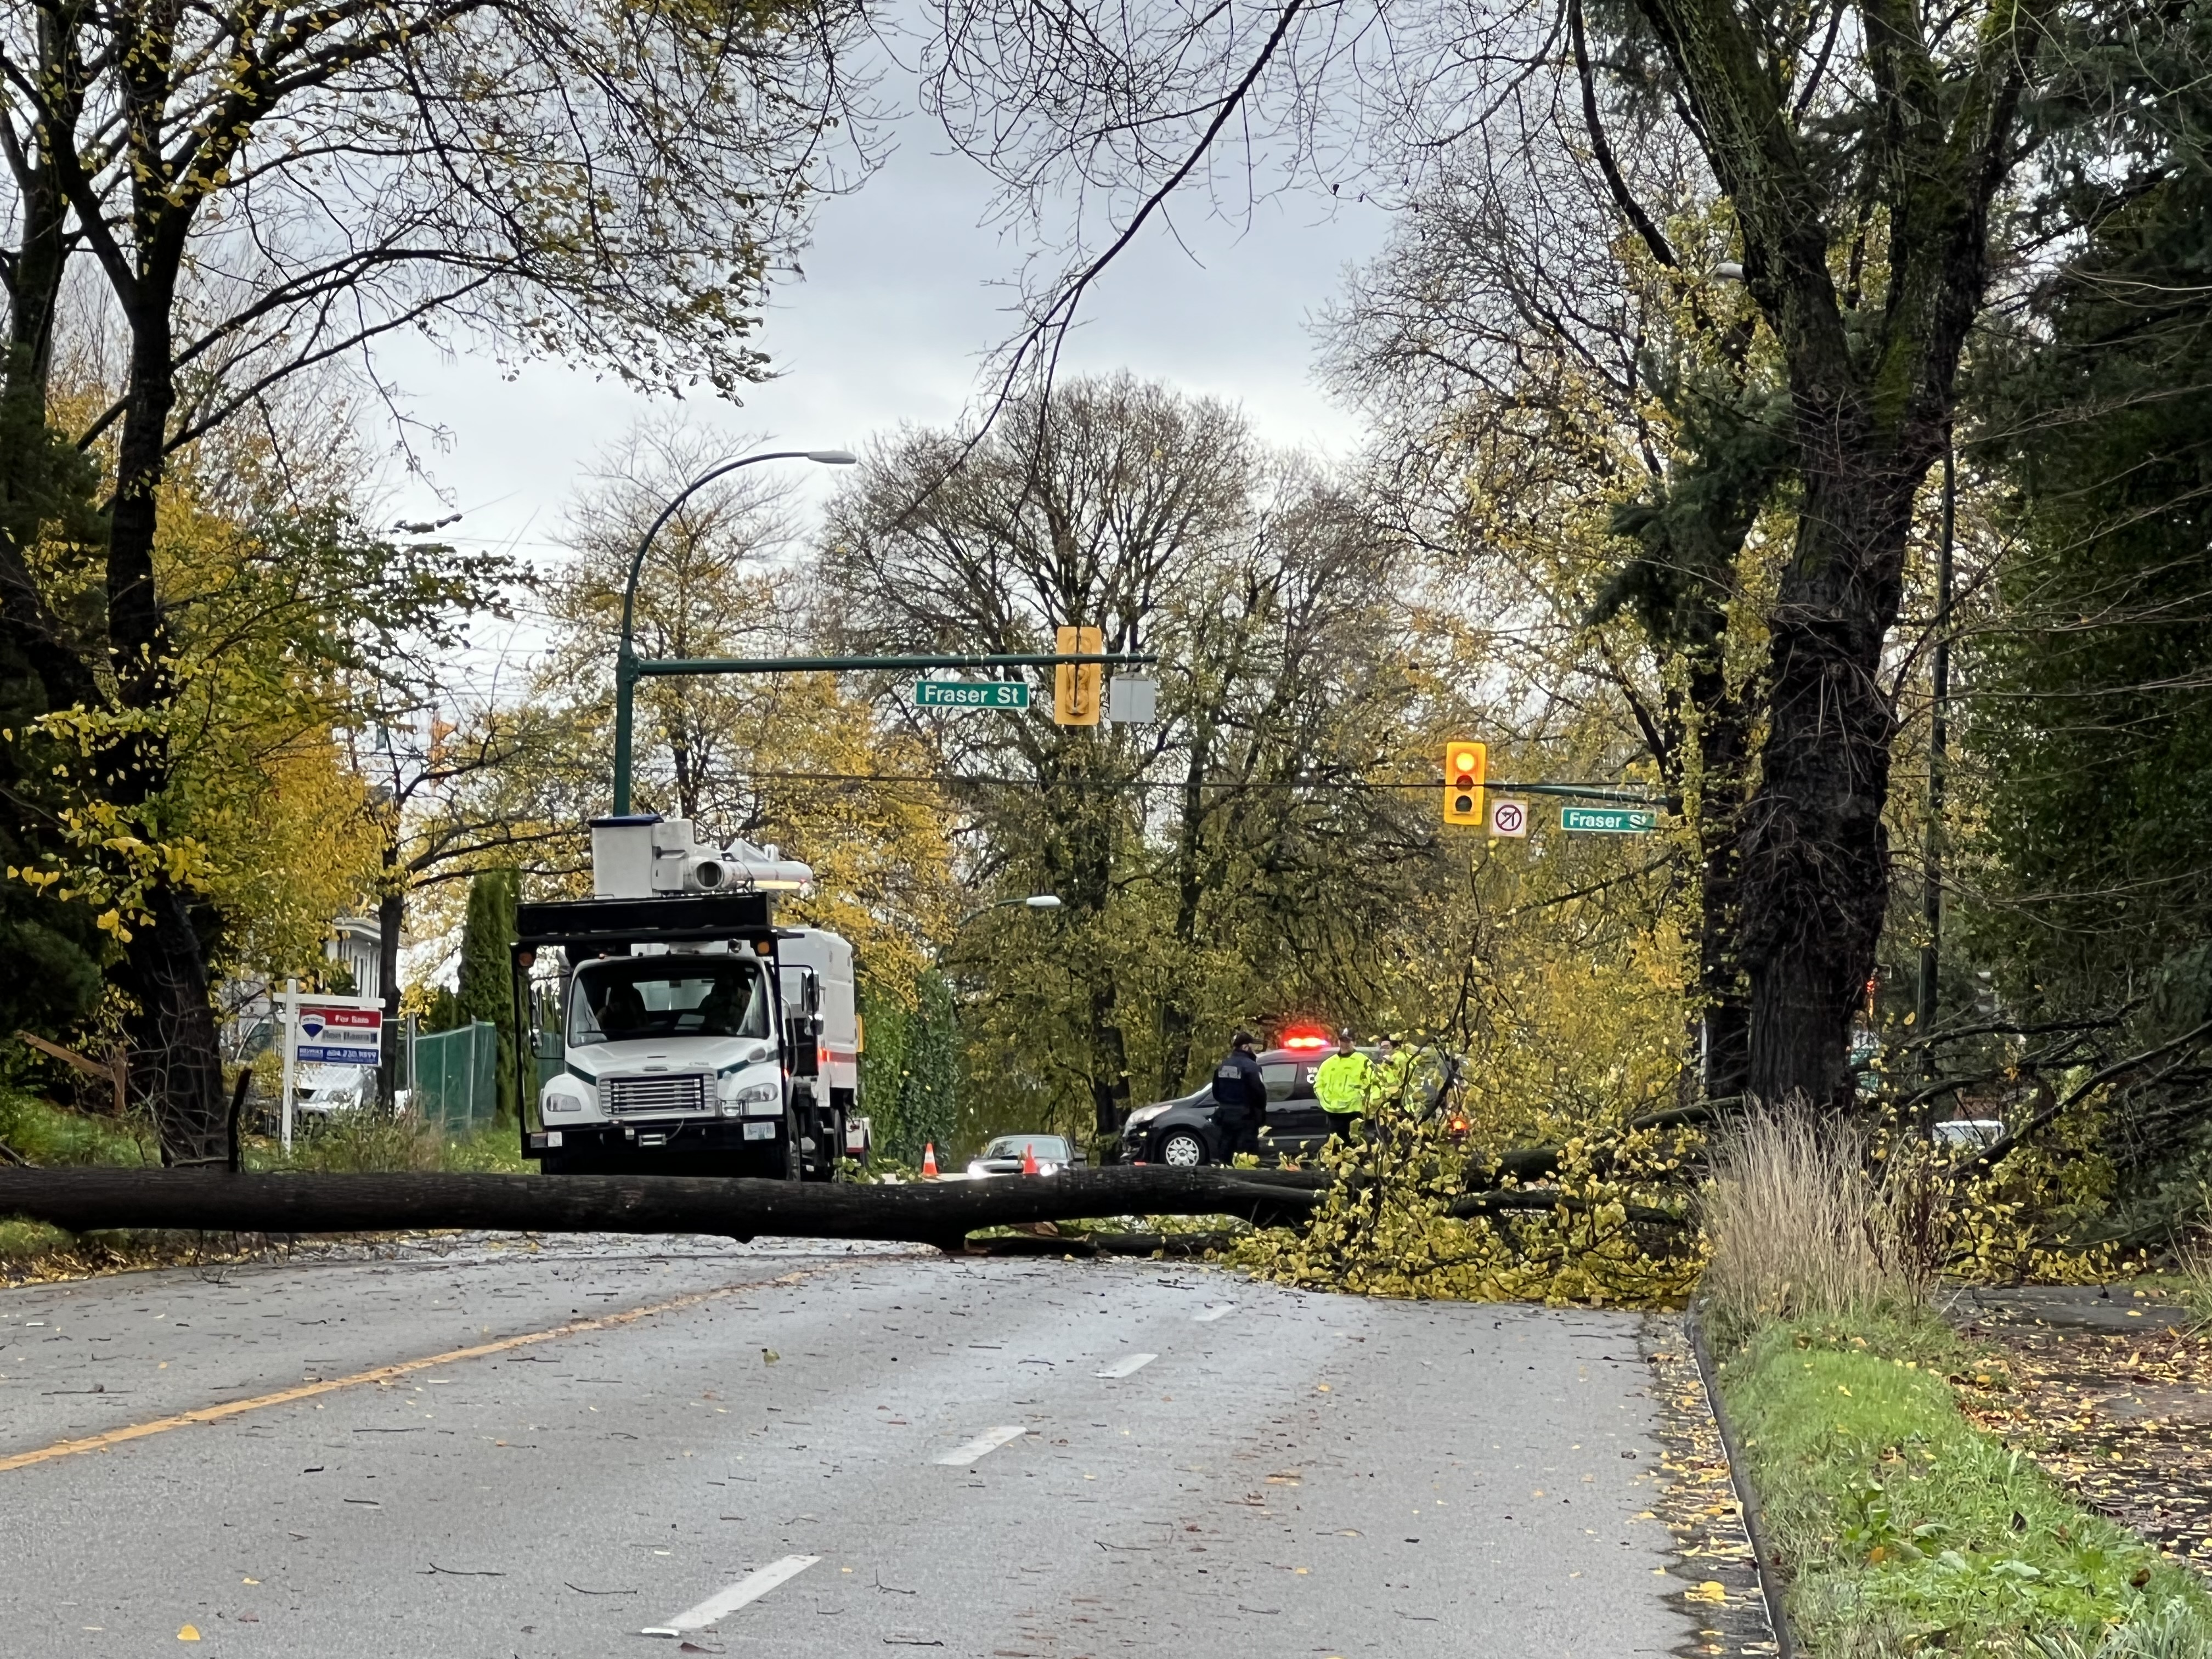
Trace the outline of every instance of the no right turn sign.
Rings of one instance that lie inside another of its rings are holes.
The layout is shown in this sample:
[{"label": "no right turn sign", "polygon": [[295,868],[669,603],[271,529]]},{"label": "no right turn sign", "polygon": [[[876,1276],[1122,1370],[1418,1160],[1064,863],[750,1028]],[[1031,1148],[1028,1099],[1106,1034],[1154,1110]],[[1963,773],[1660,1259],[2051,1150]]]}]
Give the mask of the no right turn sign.
[{"label": "no right turn sign", "polygon": [[1494,837],[1525,838],[1528,833],[1530,814],[1526,801],[1493,797],[1489,814],[1489,832]]}]

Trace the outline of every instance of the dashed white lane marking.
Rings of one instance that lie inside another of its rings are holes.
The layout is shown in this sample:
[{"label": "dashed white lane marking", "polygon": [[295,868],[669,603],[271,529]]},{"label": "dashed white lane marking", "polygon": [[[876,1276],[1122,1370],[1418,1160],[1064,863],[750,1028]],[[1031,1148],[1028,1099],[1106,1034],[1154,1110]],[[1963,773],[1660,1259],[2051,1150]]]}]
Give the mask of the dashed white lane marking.
[{"label": "dashed white lane marking", "polygon": [[1234,1311],[1234,1304],[1221,1304],[1209,1307],[1194,1316],[1195,1322],[1208,1322],[1218,1320]]},{"label": "dashed white lane marking", "polygon": [[1024,1435],[1028,1431],[1024,1425],[1000,1425],[986,1431],[969,1442],[933,1460],[937,1464],[947,1466],[965,1466],[1006,1443]]},{"label": "dashed white lane marking", "polygon": [[717,1621],[798,1575],[822,1559],[815,1555],[788,1556],[750,1574],[686,1611],[676,1614],[661,1626],[645,1628],[641,1634],[655,1637],[675,1638],[714,1625]]},{"label": "dashed white lane marking", "polygon": [[1131,1356],[1106,1369],[1100,1370],[1095,1374],[1102,1379],[1121,1379],[1133,1374],[1158,1358],[1155,1353],[1141,1352]]}]

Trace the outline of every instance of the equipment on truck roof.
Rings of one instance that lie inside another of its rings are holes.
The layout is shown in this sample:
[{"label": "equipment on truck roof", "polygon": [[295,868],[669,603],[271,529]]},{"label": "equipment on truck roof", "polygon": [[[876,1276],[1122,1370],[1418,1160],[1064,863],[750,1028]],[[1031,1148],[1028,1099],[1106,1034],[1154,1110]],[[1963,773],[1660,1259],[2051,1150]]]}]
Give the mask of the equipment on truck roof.
[{"label": "equipment on truck roof", "polygon": [[824,930],[775,926],[775,899],[811,891],[811,869],[771,846],[701,844],[690,821],[643,813],[592,821],[593,897],[519,905],[514,958],[518,1028],[536,1033],[537,1086],[520,1085],[522,1150],[548,1172],[746,1174],[793,1180],[830,1178],[838,1158],[866,1147],[866,1120],[859,1115],[860,1031],[850,943]]}]

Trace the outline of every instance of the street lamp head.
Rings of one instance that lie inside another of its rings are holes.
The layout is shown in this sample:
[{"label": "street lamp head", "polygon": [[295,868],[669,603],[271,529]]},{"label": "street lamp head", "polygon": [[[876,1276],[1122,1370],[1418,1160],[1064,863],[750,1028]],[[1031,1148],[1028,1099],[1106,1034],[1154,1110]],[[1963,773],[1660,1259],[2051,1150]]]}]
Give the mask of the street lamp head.
[{"label": "street lamp head", "polygon": [[836,448],[805,452],[805,459],[819,464],[841,466],[856,465],[858,458],[850,452]]},{"label": "street lamp head", "polygon": [[1055,910],[1061,907],[1062,901],[1057,895],[1048,893],[1030,896],[1024,902],[1028,908],[1036,910]]}]

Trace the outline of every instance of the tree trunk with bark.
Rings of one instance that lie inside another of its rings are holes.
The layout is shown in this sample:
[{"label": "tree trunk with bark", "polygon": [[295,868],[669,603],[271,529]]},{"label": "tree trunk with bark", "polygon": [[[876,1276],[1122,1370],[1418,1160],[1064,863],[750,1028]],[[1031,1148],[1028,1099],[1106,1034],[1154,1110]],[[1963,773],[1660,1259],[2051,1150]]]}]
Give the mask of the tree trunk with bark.
[{"label": "tree trunk with bark", "polygon": [[[1922,14],[1871,0],[1855,9],[1869,107],[1857,117],[1866,149],[1844,162],[1758,15],[1735,0],[1637,0],[1680,77],[1706,159],[1729,200],[1742,246],[1743,279],[1778,342],[1790,383],[1802,491],[1796,542],[1769,618],[1768,722],[1758,787],[1744,813],[1738,896],[1742,960],[1752,988],[1748,1090],[1762,1099],[1848,1103],[1848,1024],[1870,971],[1887,897],[1889,854],[1881,823],[1896,722],[1879,677],[1883,644],[1897,614],[1914,499],[1948,429],[1959,356],[1987,283],[1990,208],[2020,152],[2016,113],[2041,41],[2039,17],[2022,9],[1995,10],[1939,61]],[[1839,291],[1831,258],[1880,209],[1887,235],[1883,293],[1856,292],[1863,247],[1853,251],[1848,293]]]},{"label": "tree trunk with bark", "polygon": [[1890,859],[1883,818],[1895,720],[1879,677],[1883,642],[1897,613],[1912,492],[1930,456],[1881,479],[1867,443],[1834,444],[1824,465],[1809,453],[1797,547],[1771,619],[1770,714],[1759,790],[1747,810],[1741,853],[1741,947],[1753,986],[1747,1091],[1763,1099],[1846,1103],[1852,1091],[1846,1061],[1850,1026],[1872,968],[1887,902]]},{"label": "tree trunk with bark", "polygon": [[[131,353],[106,560],[109,653],[124,709],[144,719],[114,738],[101,762],[112,780],[109,798],[126,810],[154,807],[171,781],[171,760],[163,725],[175,696],[173,641],[155,579],[159,491],[165,469],[168,417],[176,400],[171,335],[184,224],[172,219],[173,228],[148,239],[131,308]],[[164,872],[149,875],[125,952],[125,984],[138,1006],[133,1025],[140,1089],[153,1103],[164,1161],[174,1164],[221,1164],[227,1157],[227,1125],[222,1064],[204,942],[190,920],[185,896]]]},{"label": "tree trunk with bark", "polygon": [[[69,251],[67,196],[53,162],[56,151],[71,149],[82,99],[82,69],[52,16],[39,15],[40,63],[47,89],[51,113],[37,128],[39,146],[17,161],[17,239],[12,258],[0,264],[8,300],[9,330],[5,362],[0,364],[0,635],[40,683],[41,702],[48,708],[96,700],[99,690],[90,668],[67,640],[32,570],[30,551],[67,484],[56,477],[61,446],[48,428],[46,417],[55,324]],[[26,804],[11,801],[20,816]]]},{"label": "tree trunk with bark", "polygon": [[802,1237],[921,1243],[956,1249],[969,1232],[984,1228],[1135,1214],[1221,1214],[1275,1225],[1307,1215],[1319,1199],[1314,1189],[1249,1178],[1250,1171],[1115,1169],[1066,1172],[1059,1176],[887,1186],[678,1176],[538,1176],[430,1173],[236,1175],[194,1170],[0,1169],[0,1214],[26,1214],[71,1231],[154,1228],[285,1234],[464,1227],[533,1231]]}]

